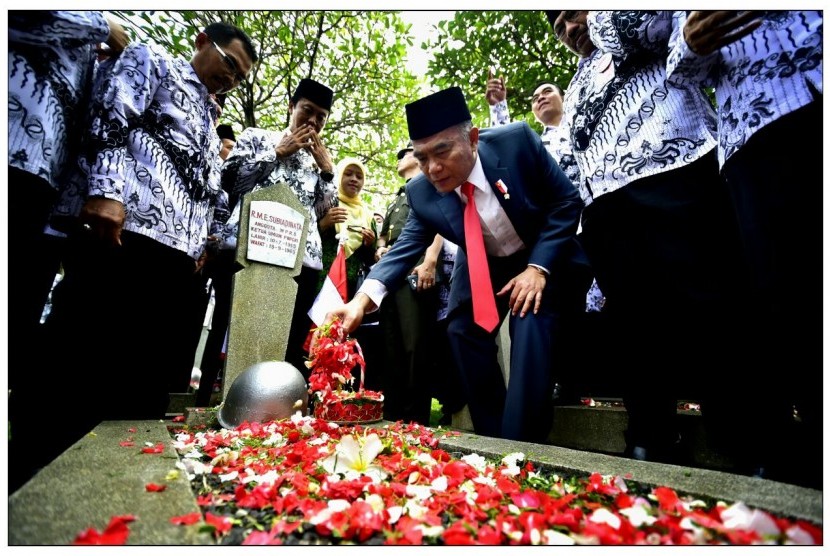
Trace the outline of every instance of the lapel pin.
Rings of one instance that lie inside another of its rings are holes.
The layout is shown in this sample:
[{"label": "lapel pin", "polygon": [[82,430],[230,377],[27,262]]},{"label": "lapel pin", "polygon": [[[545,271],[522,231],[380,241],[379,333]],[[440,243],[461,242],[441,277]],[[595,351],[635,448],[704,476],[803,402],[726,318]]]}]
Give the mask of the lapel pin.
[{"label": "lapel pin", "polygon": [[509,200],[510,198],[507,187],[501,179],[500,179],[496,181],[495,185],[498,190],[503,196],[505,200]]}]

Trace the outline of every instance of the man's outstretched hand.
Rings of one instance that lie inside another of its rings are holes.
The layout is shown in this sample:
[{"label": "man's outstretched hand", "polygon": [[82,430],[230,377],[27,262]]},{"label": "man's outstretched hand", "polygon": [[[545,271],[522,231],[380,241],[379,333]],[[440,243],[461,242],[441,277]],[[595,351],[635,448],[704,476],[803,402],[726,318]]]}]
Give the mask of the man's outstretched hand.
[{"label": "man's outstretched hand", "polygon": [[485,96],[489,105],[494,105],[497,103],[506,99],[506,90],[504,82],[504,77],[494,77],[493,74],[492,69],[489,69],[488,77]]},{"label": "man's outstretched hand", "polygon": [[[368,296],[362,293],[357,293],[351,301],[334,309],[325,315],[324,325],[330,324],[336,319],[342,320],[344,332],[348,335],[352,333],[362,322],[363,317],[367,311],[375,308],[375,305]],[[319,333],[319,329],[313,335],[311,343],[312,348],[316,344]]]}]

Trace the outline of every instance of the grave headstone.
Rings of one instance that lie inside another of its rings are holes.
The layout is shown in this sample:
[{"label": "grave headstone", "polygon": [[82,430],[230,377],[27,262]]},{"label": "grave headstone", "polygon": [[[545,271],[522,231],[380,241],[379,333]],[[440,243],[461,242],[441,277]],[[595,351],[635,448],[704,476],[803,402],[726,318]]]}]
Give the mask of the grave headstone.
[{"label": "grave headstone", "polygon": [[236,261],[243,268],[234,274],[231,311],[223,386],[223,400],[236,377],[253,364],[270,360],[284,360],[297,290],[295,278],[300,272],[307,232],[306,210],[286,184],[280,183],[251,193],[244,197],[241,212]]}]

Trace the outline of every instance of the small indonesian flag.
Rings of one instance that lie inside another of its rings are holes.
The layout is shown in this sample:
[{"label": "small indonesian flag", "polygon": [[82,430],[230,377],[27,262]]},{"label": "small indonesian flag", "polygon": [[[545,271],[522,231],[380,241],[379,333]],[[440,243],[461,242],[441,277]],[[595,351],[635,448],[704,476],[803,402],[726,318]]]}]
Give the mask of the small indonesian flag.
[{"label": "small indonesian flag", "polygon": [[[325,314],[347,302],[348,295],[344,245],[340,243],[338,251],[322,287],[309,311],[308,315],[317,327],[325,323]],[[308,350],[315,326],[311,329],[307,337],[304,348]]]},{"label": "small indonesian flag", "polygon": [[510,198],[507,187],[501,179],[497,180],[495,185],[499,192],[503,195],[504,199],[509,200]]}]

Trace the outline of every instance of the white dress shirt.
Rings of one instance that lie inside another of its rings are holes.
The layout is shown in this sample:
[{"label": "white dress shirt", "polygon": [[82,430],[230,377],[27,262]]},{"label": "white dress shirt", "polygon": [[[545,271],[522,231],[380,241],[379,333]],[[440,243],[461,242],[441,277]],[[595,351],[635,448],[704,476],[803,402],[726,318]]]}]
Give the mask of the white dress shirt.
[{"label": "white dress shirt", "polygon": [[[504,257],[514,254],[525,247],[512,224],[498,201],[489,182],[484,174],[480,159],[477,155],[475,166],[466,181],[471,182],[475,187],[475,204],[481,223],[482,233],[487,254],[491,256]],[[467,205],[467,198],[462,194],[460,185],[454,191],[461,198],[463,205]]]},{"label": "white dress shirt", "polygon": [[[480,159],[477,155],[474,167],[466,180],[472,183],[475,187],[474,193],[476,208],[480,218],[483,238],[487,255],[498,257],[504,257],[512,255],[525,248],[525,246],[496,197],[489,182],[484,174]],[[375,279],[366,279],[356,293],[364,293],[379,307],[388,292],[386,286],[381,282]],[[466,205],[467,199],[461,192],[461,183],[453,192],[461,197],[462,203]],[[547,274],[548,270],[533,264]]]}]

